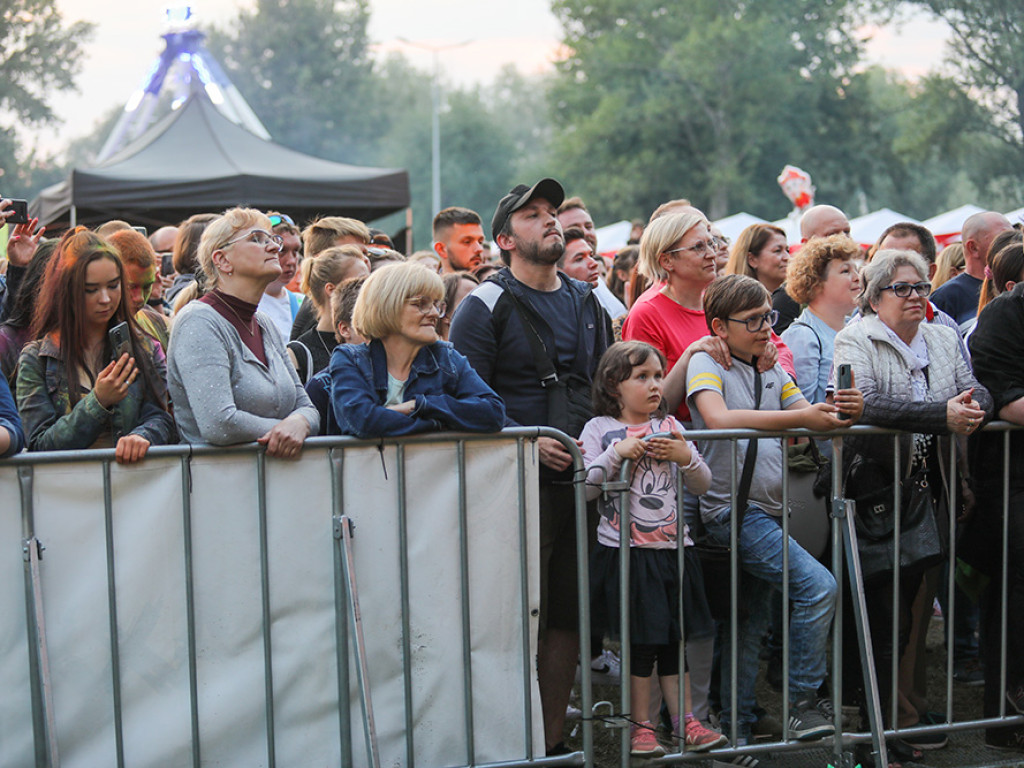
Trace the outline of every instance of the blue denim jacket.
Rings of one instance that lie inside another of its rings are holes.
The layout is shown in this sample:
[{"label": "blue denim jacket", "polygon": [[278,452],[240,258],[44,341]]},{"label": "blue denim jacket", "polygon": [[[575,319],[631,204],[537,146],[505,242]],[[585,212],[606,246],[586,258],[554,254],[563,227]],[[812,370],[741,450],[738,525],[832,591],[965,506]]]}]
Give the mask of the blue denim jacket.
[{"label": "blue denim jacket", "polygon": [[[29,343],[23,350],[19,362],[17,381],[17,401],[30,451],[88,449],[108,429],[112,434],[114,441],[127,434],[140,435],[154,445],[167,444],[175,441],[176,435],[172,416],[151,399],[147,392],[141,375],[131,384],[126,397],[108,410],[101,405],[92,390],[71,407],[68,378],[60,354],[59,346],[48,336],[43,339]],[[166,364],[164,356],[153,343],[144,338],[142,342],[153,356],[158,377],[166,378]],[[158,388],[165,386],[163,381],[153,382]]]},{"label": "blue denim jacket", "polygon": [[446,342],[439,341],[420,350],[412,364],[404,395],[404,400],[416,400],[415,410],[408,416],[384,407],[387,396],[387,360],[384,345],[377,340],[361,345],[339,345],[333,353],[329,368],[331,379],[331,405],[341,433],[363,438],[402,435],[444,429],[461,431],[490,432],[499,431],[504,423],[505,409],[501,398],[490,389],[470,366],[467,359]]}]

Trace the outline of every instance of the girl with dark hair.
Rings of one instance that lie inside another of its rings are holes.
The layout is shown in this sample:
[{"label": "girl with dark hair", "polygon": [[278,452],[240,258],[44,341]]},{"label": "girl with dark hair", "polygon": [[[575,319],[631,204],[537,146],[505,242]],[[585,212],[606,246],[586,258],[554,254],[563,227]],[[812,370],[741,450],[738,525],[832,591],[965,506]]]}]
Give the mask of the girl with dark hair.
[{"label": "girl with dark hair", "polygon": [[[683,740],[688,751],[704,751],[725,743],[725,736],[704,727],[692,712],[679,712],[679,643],[682,639],[678,607],[681,588],[688,640],[711,638],[715,631],[704,589],[700,563],[692,551],[685,551],[685,568],[681,580],[677,556],[680,499],[676,497],[676,473],[681,470],[687,487],[694,493],[705,493],[711,484],[711,472],[696,448],[683,438],[683,427],[672,415],[665,415],[663,388],[665,357],[654,347],[641,341],[616,342],[604,353],[594,377],[592,393],[595,417],[586,423],[581,435],[587,472],[586,497],[599,500],[598,542],[591,558],[591,590],[595,628],[612,631],[618,628],[620,527],[628,520],[630,555],[630,611],[631,709],[632,715],[631,754],[648,758],[664,754],[650,721],[651,677],[656,662],[662,695],[671,715],[673,738]],[[628,510],[621,509],[620,494],[601,495],[601,483],[618,478],[624,460],[635,462],[629,488]],[[684,525],[684,543],[692,547]]]},{"label": "girl with dark hair", "polygon": [[[174,441],[173,421],[166,407],[165,360],[154,343],[139,330],[122,298],[125,271],[115,248],[99,236],[80,226],[65,234],[46,270],[32,325],[33,341],[26,345],[20,357],[17,376],[17,401],[30,450],[67,450],[115,446],[117,462],[130,463],[142,460],[151,444],[164,444]],[[114,359],[107,331],[121,323],[126,323],[131,350]]]}]

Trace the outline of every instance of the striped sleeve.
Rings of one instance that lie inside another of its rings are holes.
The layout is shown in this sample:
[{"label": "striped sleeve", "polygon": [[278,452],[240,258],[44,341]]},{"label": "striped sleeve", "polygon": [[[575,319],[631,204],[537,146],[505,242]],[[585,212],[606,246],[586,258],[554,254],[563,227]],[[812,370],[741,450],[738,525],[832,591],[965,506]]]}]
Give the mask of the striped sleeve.
[{"label": "striped sleeve", "polygon": [[710,356],[702,352],[698,352],[691,357],[687,372],[687,398],[700,391],[707,390],[712,390],[724,396],[724,389],[721,373],[722,369]]}]

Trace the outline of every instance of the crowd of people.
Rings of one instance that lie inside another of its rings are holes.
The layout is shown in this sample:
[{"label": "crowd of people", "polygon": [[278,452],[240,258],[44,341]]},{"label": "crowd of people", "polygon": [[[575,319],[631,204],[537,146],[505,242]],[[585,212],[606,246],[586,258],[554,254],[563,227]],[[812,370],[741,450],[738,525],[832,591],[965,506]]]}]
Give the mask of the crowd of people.
[{"label": "crowd of people", "polygon": [[[433,219],[433,249],[403,256],[386,235],[354,219],[327,215],[301,228],[285,213],[241,208],[195,216],[146,236],[121,220],[47,239],[37,220],[11,227],[0,300],[0,453],[112,447],[118,463],[142,462],[151,445],[261,443],[272,457],[298,458],[307,436],[391,437],[438,430],[495,432],[506,426],[551,425],[575,439],[583,454],[592,552],[591,669],[614,677],[616,658],[601,643],[619,632],[619,541],[630,543],[630,674],[633,755],[650,757],[665,753],[657,735],[656,673],[669,740],[693,751],[781,736],[784,728],[758,704],[754,683],[765,643],[781,670],[781,636],[789,625],[787,735],[809,741],[835,733],[825,660],[837,605],[837,585],[822,553],[813,554],[783,530],[783,472],[791,451],[779,439],[692,440],[687,429],[808,430],[821,433],[858,423],[900,429],[900,438],[858,434],[847,438],[840,471],[851,499],[894,486],[923,513],[900,534],[905,558],[881,568],[862,551],[871,640],[883,711],[902,728],[944,722],[930,709],[922,678],[924,633],[942,582],[955,576],[944,566],[955,528],[959,558],[989,580],[981,595],[955,591],[955,680],[985,686],[985,716],[1024,712],[1024,656],[1017,645],[1024,606],[1024,468],[1010,459],[1009,498],[999,473],[1005,449],[1020,457],[1024,436],[978,433],[993,417],[1024,425],[1024,258],[1020,229],[991,211],[967,219],[960,242],[938,253],[932,233],[911,222],[894,225],[866,252],[851,239],[844,212],[822,204],[804,212],[797,249],[776,226],[755,223],[731,244],[689,200],[665,202],[636,233],[638,241],[613,254],[601,254],[587,206],[550,178],[514,188],[498,202],[491,224],[492,258],[479,214],[464,208],[446,208]],[[537,664],[547,755],[561,755],[579,653],[573,454],[558,440],[540,437],[540,629]],[[735,538],[745,601],[735,627],[728,620],[728,589],[697,553],[701,542],[727,549]],[[945,733],[888,740],[893,764],[946,744]],[[866,705],[857,645],[843,653],[850,704]],[[627,507],[600,486],[631,465]],[[989,729],[988,743],[1024,749],[1024,730]],[[1008,605],[1006,686],[999,668],[1001,605]],[[891,712],[892,633],[899,637],[897,712]],[[1004,523],[1008,532],[1007,595],[1000,594]],[[0,220],[10,216],[9,201],[0,201]],[[722,652],[735,639],[739,656]]]}]

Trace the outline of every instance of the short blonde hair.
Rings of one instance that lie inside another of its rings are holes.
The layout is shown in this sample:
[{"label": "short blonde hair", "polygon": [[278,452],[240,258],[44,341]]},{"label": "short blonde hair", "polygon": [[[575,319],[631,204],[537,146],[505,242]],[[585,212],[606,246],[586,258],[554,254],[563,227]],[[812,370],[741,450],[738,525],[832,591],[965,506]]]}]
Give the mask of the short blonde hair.
[{"label": "short blonde hair", "polygon": [[803,245],[789,260],[786,275],[786,292],[796,303],[807,304],[817,297],[826,279],[829,266],[833,260],[846,261],[857,258],[862,254],[860,246],[843,233],[822,238],[813,238]]},{"label": "short blonde hair", "polygon": [[211,290],[217,287],[220,276],[213,259],[213,253],[223,248],[245,228],[259,227],[271,232],[271,224],[269,218],[262,212],[256,209],[236,207],[225,211],[222,215],[210,222],[203,232],[198,249],[198,262],[206,277],[206,289]]},{"label": "short blonde hair", "polygon": [[326,216],[318,219],[309,224],[302,232],[304,252],[307,257],[316,255],[327,248],[333,246],[338,239],[344,237],[354,237],[360,240],[365,244],[369,243],[371,239],[369,228],[361,221],[351,218],[335,216]]},{"label": "short blonde hair", "polygon": [[408,299],[418,296],[425,296],[435,301],[443,300],[445,293],[440,275],[419,263],[406,261],[386,265],[371,274],[361,289],[353,311],[352,325],[360,335],[370,339],[382,339],[399,331],[401,327],[401,317]]},{"label": "short blonde hair", "polygon": [[363,251],[356,245],[333,246],[315,255],[304,259],[301,266],[301,290],[310,297],[318,309],[323,310],[328,306],[327,284],[337,285],[352,275],[352,268],[356,263],[365,264]]},{"label": "short blonde hair", "polygon": [[659,260],[660,255],[670,248],[696,225],[707,223],[705,218],[693,212],[666,214],[652,221],[645,230],[640,240],[640,253],[637,265],[638,271],[652,282],[664,281],[668,276]]}]

